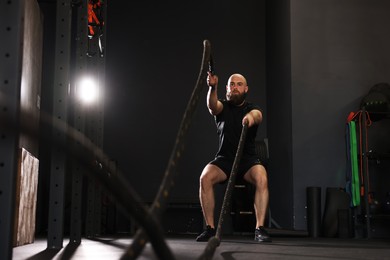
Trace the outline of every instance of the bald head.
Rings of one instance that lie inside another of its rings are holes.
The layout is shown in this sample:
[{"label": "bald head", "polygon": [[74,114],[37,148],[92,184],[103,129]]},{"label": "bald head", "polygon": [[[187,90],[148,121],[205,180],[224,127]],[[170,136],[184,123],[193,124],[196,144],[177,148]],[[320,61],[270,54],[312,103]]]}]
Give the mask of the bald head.
[{"label": "bald head", "polygon": [[229,77],[228,81],[228,85],[229,87],[232,81],[235,82],[240,82],[244,85],[242,86],[247,86],[247,82],[245,77],[242,74],[236,73],[234,74],[233,74]]}]

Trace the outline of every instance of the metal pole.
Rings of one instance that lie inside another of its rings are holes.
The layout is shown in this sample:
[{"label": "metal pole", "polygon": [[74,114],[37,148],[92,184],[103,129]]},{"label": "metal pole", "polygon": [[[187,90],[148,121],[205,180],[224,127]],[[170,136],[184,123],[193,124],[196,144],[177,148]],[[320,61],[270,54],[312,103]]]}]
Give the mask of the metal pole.
[{"label": "metal pole", "polygon": [[[72,101],[74,110],[72,112],[73,118],[72,122],[75,129],[84,135],[85,131],[85,113],[81,103],[77,96],[77,89],[78,83],[85,73],[86,69],[87,35],[87,0],[82,0],[79,6],[73,6],[77,12],[76,31],[76,39],[74,68],[72,90],[73,90]],[[70,243],[79,244],[81,243],[82,218],[83,176],[83,171],[87,170],[76,160],[74,158],[71,162],[72,182],[71,220],[70,221]],[[80,145],[79,143],[73,141],[73,144],[79,149]]]},{"label": "metal pole", "polygon": [[361,125],[362,133],[362,141],[361,139],[362,145],[362,167],[364,187],[364,204],[365,202],[364,209],[364,219],[366,231],[366,237],[369,238],[371,237],[370,226],[370,212],[368,196],[369,196],[369,189],[368,185],[369,181],[368,179],[367,164],[367,146],[366,142],[367,130],[366,128],[367,124],[367,120],[366,116],[367,116],[365,108],[363,108],[362,111],[362,120]]},{"label": "metal pole", "polygon": [[[98,89],[98,98],[95,104],[89,107],[86,120],[86,135],[97,147],[102,148],[103,146],[103,124],[105,72],[105,54],[100,52],[100,42],[105,48],[106,18],[106,11],[107,5],[106,1],[101,1],[101,6],[97,7],[97,15],[100,21],[100,25],[94,28],[95,34],[89,38],[88,49],[89,57],[87,60],[88,72],[94,79]],[[101,185],[93,179],[88,178],[88,186],[87,199],[88,203],[87,207],[86,232],[87,236],[90,237],[102,234],[103,212],[107,209],[103,208],[102,199],[105,195]]]},{"label": "metal pole", "polygon": [[[23,38],[22,40],[23,30],[24,0],[5,1],[0,0],[0,26],[2,33],[0,44],[0,143],[0,207],[1,211],[0,216],[0,254],[3,259],[12,259],[12,255],[15,201],[15,188],[17,172],[19,129],[20,103],[21,71],[22,52]],[[6,126],[6,118],[12,119],[16,127],[12,129]]]},{"label": "metal pole", "polygon": [[[53,93],[53,117],[67,123],[68,115],[68,105],[69,86],[70,82],[69,77],[69,71],[71,44],[70,45],[71,33],[71,0],[57,0],[56,27],[55,63]],[[63,234],[64,212],[65,183],[66,165],[66,155],[57,147],[52,147],[51,161],[50,182],[49,212],[48,221],[48,248],[58,249],[63,247]],[[54,139],[66,142],[66,133],[61,132],[54,128],[52,132]]]}]

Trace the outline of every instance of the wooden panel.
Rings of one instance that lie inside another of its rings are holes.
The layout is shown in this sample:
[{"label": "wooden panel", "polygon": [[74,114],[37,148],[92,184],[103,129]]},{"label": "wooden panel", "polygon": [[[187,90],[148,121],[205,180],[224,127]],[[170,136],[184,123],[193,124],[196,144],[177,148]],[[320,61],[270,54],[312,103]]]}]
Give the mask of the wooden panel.
[{"label": "wooden panel", "polygon": [[33,156],[22,147],[20,150],[19,165],[17,180],[16,197],[16,205],[14,235],[14,246],[18,246],[34,242],[35,230],[35,216],[36,210],[37,190],[38,182],[39,160]]}]

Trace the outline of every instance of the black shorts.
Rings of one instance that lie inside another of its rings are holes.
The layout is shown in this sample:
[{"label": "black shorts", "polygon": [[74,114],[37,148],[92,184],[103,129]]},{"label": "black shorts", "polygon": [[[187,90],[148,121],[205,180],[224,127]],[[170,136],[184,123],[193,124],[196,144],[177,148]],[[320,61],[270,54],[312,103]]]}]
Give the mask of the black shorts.
[{"label": "black shorts", "polygon": [[[236,177],[238,179],[243,179],[244,174],[252,167],[255,165],[261,165],[261,160],[257,157],[253,157],[249,158],[242,158],[238,166]],[[230,175],[232,170],[234,160],[228,159],[224,157],[218,156],[213,160],[209,163],[218,167],[225,173],[228,179]]]}]

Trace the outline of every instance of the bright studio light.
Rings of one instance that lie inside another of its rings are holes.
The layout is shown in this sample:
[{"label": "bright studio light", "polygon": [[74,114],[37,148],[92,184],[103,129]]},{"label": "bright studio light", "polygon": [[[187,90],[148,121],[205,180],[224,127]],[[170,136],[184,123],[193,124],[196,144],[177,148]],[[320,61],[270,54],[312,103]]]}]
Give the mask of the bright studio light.
[{"label": "bright studio light", "polygon": [[94,102],[97,100],[98,96],[98,88],[96,83],[93,79],[89,78],[84,78],[80,81],[78,91],[78,95],[82,102],[89,104]]}]

